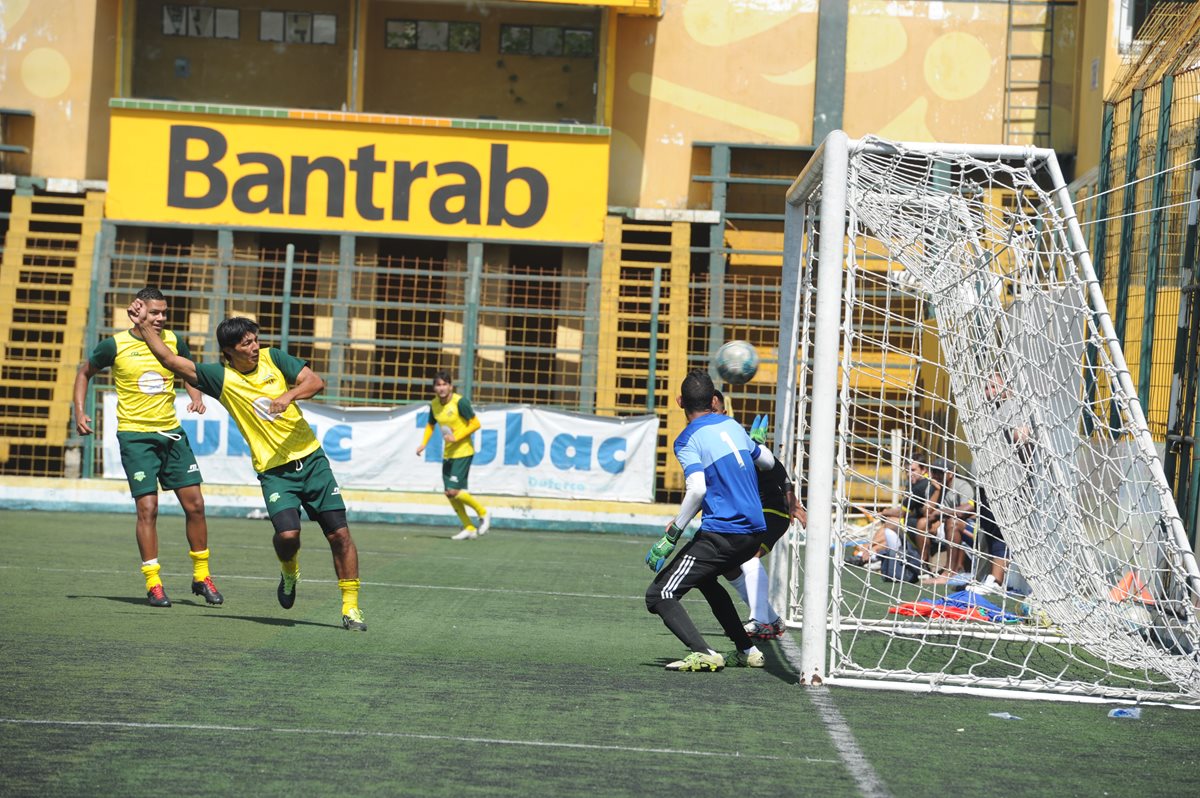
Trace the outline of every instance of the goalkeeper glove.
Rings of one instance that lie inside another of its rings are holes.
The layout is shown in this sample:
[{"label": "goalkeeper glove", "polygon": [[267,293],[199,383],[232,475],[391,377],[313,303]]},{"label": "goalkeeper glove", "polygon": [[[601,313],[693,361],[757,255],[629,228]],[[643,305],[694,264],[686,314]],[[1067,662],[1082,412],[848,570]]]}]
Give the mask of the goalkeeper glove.
[{"label": "goalkeeper glove", "polygon": [[663,567],[667,558],[672,552],[682,534],[682,530],[673,523],[668,528],[666,534],[657,541],[650,549],[645,559],[646,563],[654,573],[658,573]]},{"label": "goalkeeper glove", "polygon": [[761,445],[765,444],[767,436],[769,415],[756,416],[749,430],[749,436],[752,441]]}]

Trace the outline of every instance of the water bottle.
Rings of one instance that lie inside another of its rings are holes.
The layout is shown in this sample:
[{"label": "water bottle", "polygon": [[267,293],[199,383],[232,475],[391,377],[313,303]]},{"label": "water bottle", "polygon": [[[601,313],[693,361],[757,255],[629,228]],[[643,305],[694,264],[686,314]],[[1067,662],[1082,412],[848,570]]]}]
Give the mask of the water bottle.
[{"label": "water bottle", "polygon": [[1124,718],[1139,719],[1141,715],[1141,707],[1133,707],[1131,708],[1119,708],[1113,709],[1108,713],[1108,717],[1113,718]]}]

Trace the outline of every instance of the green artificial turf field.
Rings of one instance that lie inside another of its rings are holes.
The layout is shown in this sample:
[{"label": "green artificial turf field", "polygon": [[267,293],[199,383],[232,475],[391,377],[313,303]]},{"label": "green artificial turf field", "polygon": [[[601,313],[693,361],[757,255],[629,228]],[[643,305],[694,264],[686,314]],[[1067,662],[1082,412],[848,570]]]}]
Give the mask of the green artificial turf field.
[{"label": "green artificial turf field", "polygon": [[[287,612],[275,602],[278,573],[267,521],[210,519],[213,573],[227,604],[211,609],[189,593],[190,569],[179,516],[160,522],[160,557],[171,609],[146,606],[130,515],[0,512],[0,795],[700,796],[885,795],[1187,795],[1196,770],[1200,712],[1146,707],[1140,720],[1109,720],[1106,706],[799,687],[788,657],[795,645],[767,644],[767,668],[704,674],[666,673],[661,665],[685,653],[657,618],[646,613],[642,597],[651,575],[641,560],[651,539],[611,535],[496,531],[476,541],[450,542],[447,530],[360,524],[351,527],[361,553],[366,635],[340,629],[340,602],[327,547],[315,524],[306,524],[298,602]],[[713,645],[726,646],[703,602],[688,600],[688,608]],[[988,716],[1005,710],[1024,719],[1011,722]]]}]

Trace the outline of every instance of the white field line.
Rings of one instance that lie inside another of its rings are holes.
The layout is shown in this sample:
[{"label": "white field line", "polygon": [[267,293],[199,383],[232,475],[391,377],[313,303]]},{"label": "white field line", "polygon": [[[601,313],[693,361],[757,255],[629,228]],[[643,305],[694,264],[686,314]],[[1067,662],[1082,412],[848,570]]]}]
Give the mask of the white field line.
[{"label": "white field line", "polygon": [[176,731],[221,732],[252,734],[270,733],[277,734],[300,734],[336,737],[425,740],[430,741],[601,751],[662,755],[801,762],[808,763],[841,764],[836,760],[744,753],[737,751],[721,751],[557,742],[548,741],[397,732],[304,728],[236,726],[212,724],[156,723],[137,722],[0,718],[0,723],[13,725],[126,729],[160,729]]},{"label": "white field line", "polygon": [[[821,686],[813,687],[807,686],[801,688],[814,706],[842,762],[856,783],[861,794],[866,798],[890,798],[889,791],[866,757],[841,713],[837,708],[827,687]],[[778,638],[788,660],[797,673],[801,673],[800,663],[801,655],[800,649],[787,633]]]}]

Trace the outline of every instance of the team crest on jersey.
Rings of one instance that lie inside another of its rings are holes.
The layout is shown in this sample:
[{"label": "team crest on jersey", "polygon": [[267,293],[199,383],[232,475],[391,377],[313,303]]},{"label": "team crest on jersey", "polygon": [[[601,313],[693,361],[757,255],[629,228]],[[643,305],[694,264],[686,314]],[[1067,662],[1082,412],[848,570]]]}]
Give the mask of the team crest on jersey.
[{"label": "team crest on jersey", "polygon": [[144,480],[146,475],[144,471],[137,471],[133,476],[134,480],[139,482]]},{"label": "team crest on jersey", "polygon": [[265,421],[274,422],[279,414],[272,413],[270,409],[272,400],[264,396],[260,396],[252,401],[252,406],[256,414]]},{"label": "team crest on jersey", "polygon": [[146,371],[138,377],[137,382],[139,390],[144,394],[151,395],[155,395],[164,393],[166,389],[166,381],[161,373],[154,371]]},{"label": "team crest on jersey", "polygon": [[278,501],[281,495],[277,492],[273,492],[268,498],[268,503],[274,503]]}]

